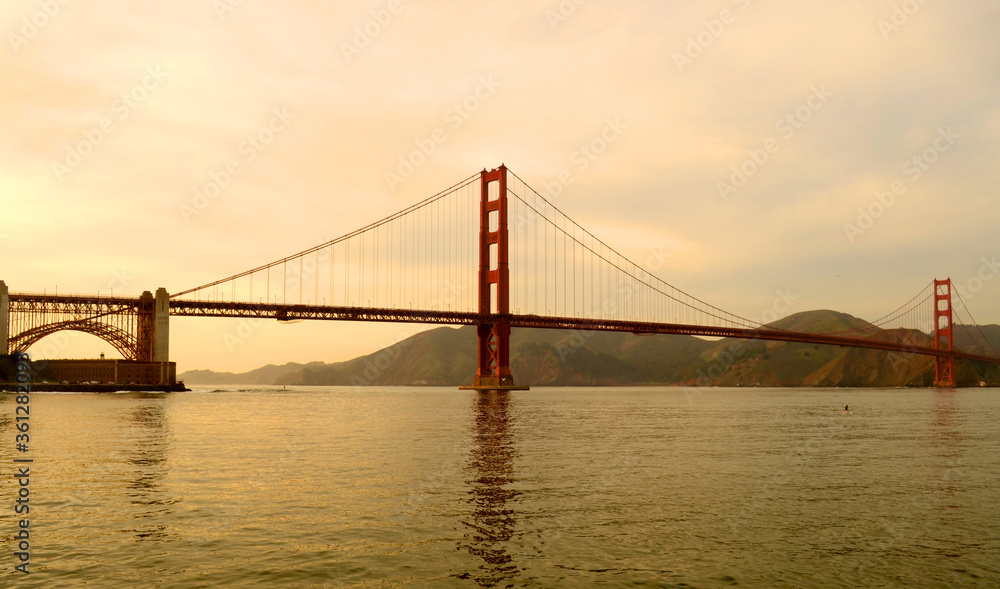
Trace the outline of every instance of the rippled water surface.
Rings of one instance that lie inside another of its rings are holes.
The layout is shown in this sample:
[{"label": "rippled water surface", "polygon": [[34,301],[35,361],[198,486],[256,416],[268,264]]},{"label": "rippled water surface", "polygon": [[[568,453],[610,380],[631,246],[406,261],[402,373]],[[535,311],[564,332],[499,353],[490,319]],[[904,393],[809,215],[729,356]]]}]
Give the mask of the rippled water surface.
[{"label": "rippled water surface", "polygon": [[31,401],[31,575],[12,574],[16,545],[13,397],[0,398],[0,532],[1,586],[36,587],[691,587],[1000,587],[1000,391],[720,389],[536,389],[529,392],[481,395],[444,388],[230,388],[174,394],[33,394]]}]

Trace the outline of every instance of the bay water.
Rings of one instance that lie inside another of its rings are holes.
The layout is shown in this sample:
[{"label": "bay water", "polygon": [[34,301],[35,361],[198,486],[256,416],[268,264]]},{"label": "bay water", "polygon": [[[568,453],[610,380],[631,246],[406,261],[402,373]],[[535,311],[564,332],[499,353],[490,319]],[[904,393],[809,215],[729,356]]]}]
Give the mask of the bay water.
[{"label": "bay water", "polygon": [[[398,388],[205,386],[186,393],[31,394],[30,450],[17,451],[13,394],[0,396],[0,563],[4,587],[663,587],[1000,587],[1000,389],[820,389],[536,388],[528,392],[476,393],[441,387]],[[30,456],[30,514],[14,513],[20,487],[13,460]],[[19,520],[30,521],[30,574],[16,573]]]}]

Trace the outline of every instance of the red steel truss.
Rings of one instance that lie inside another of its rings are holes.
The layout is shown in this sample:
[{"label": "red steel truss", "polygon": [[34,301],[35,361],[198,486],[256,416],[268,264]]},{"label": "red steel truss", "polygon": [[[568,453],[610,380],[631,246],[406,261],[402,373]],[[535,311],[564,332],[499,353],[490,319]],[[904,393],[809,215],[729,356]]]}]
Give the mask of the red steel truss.
[{"label": "red steel truss", "polygon": [[[169,303],[171,316],[268,318],[281,321],[314,320],[362,321],[450,325],[492,325],[501,323],[510,328],[531,328],[612,331],[740,338],[740,339],[796,342],[865,348],[918,354],[946,359],[949,366],[955,358],[1000,365],[1000,358],[952,350],[950,341],[942,340],[933,347],[918,346],[870,338],[857,338],[801,332],[676,324],[529,315],[504,315],[462,312],[299,305],[241,303],[171,299]],[[94,334],[112,344],[128,359],[141,359],[139,340],[149,336],[140,336],[144,308],[153,304],[149,298],[97,297],[74,295],[40,295],[10,293],[9,353],[23,351],[46,335],[65,329],[74,329]]]},{"label": "red steel truss", "polygon": [[9,298],[8,353],[25,352],[32,345],[47,335],[64,330],[74,330],[92,334],[106,341],[117,349],[126,360],[152,361],[154,299],[148,291],[138,298],[39,294],[11,294]]}]

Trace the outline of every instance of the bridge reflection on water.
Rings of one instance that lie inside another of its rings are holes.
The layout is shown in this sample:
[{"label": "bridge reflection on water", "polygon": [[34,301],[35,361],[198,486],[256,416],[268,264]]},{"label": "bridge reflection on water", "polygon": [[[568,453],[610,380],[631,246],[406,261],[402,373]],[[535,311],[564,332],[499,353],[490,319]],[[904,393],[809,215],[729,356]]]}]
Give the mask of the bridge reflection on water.
[{"label": "bridge reflection on water", "polygon": [[521,573],[506,545],[515,537],[517,521],[514,506],[521,492],[508,488],[514,481],[514,461],[517,455],[514,445],[509,408],[510,399],[507,391],[479,392],[474,407],[474,443],[471,448],[466,471],[471,478],[465,482],[471,487],[466,500],[472,512],[461,521],[467,529],[458,547],[483,560],[477,571],[459,575],[463,578],[472,578],[482,587],[495,587]]}]

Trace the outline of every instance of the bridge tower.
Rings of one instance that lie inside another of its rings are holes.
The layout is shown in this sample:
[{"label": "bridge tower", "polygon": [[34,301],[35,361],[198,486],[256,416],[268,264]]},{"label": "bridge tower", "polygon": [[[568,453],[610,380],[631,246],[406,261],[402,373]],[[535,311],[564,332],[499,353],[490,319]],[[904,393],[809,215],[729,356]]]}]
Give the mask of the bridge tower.
[{"label": "bridge tower", "polygon": [[0,280],[0,355],[5,355],[9,353],[9,323],[10,319],[9,314],[9,291],[4,281]]},{"label": "bridge tower", "polygon": [[527,386],[516,386],[511,373],[509,347],[510,332],[509,301],[509,258],[507,168],[502,165],[497,169],[481,172],[480,232],[479,245],[479,313],[489,320],[478,325],[478,363],[474,385],[460,388],[470,390],[486,391],[495,390],[528,390]]},{"label": "bridge tower", "polygon": [[164,287],[159,287],[155,293],[153,319],[154,327],[153,350],[152,361],[157,362],[169,362],[169,295]]},{"label": "bridge tower", "polygon": [[952,388],[956,386],[954,371],[954,347],[952,326],[953,318],[951,293],[952,289],[950,278],[942,280],[934,280],[934,287],[935,349],[946,350],[951,353],[936,357],[935,386]]},{"label": "bridge tower", "polygon": [[155,302],[152,294],[148,291],[143,291],[139,298],[137,310],[136,335],[136,359],[145,362],[152,362],[154,354],[153,350],[155,335],[155,312],[154,308]]},{"label": "bridge tower", "polygon": [[147,362],[169,362],[169,296],[165,288],[159,287],[154,295],[148,291],[144,291],[139,298],[137,313],[137,344],[136,359]]}]

